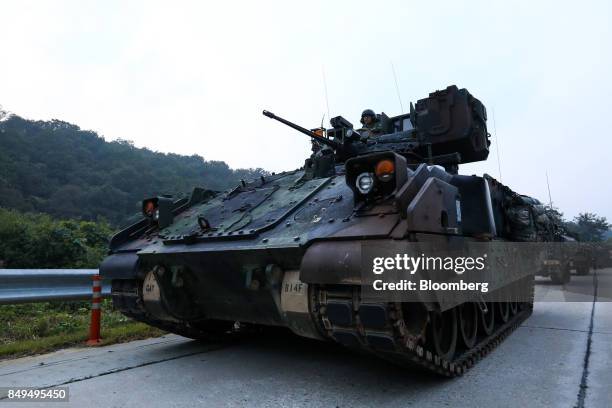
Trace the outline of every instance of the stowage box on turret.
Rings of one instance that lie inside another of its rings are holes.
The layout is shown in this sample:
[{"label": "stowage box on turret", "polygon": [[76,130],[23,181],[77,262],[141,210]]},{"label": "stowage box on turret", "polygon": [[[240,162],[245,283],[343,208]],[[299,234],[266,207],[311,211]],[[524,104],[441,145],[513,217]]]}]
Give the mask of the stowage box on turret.
[{"label": "stowage box on turret", "polygon": [[415,365],[449,377],[462,374],[489,351],[532,312],[533,275],[510,279],[500,276],[496,291],[514,293],[502,302],[489,302],[484,298],[453,305],[436,302],[413,303],[388,301],[366,302],[362,297],[358,266],[361,248],[366,244],[433,242],[440,247],[456,242],[528,241],[537,239],[529,229],[534,222],[528,201],[491,177],[458,175],[459,164],[486,160],[490,145],[485,106],[466,90],[451,86],[417,102],[407,114],[381,118],[385,132],[374,136],[365,129],[356,129],[342,116],[331,119],[333,128],[310,131],[264,110],[264,114],[313,138],[313,153],[302,168],[245,182],[224,193],[197,187],[188,199],[150,198],[142,202],[143,219],[112,237],[109,254],[100,267],[101,274],[112,281],[113,304],[129,317],[190,338],[220,339],[237,335],[252,327],[283,326],[302,336],[341,343],[399,363]]}]

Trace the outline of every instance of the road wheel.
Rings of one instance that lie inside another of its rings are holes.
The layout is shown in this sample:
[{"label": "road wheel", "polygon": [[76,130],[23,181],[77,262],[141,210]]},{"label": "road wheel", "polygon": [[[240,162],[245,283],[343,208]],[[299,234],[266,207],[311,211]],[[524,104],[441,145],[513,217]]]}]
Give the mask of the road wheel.
[{"label": "road wheel", "polygon": [[472,302],[467,302],[458,306],[458,318],[460,338],[463,346],[467,349],[471,349],[476,344],[478,324],[478,307],[476,303]]},{"label": "road wheel", "polygon": [[518,310],[518,303],[514,301],[510,301],[509,304],[510,315],[513,316],[517,314]]},{"label": "road wheel", "polygon": [[456,349],[458,333],[456,308],[454,308],[443,312],[432,312],[430,316],[429,332],[430,336],[430,344],[434,351],[442,358],[450,361],[453,357]]},{"label": "road wheel", "polygon": [[495,312],[494,307],[495,303],[491,302],[487,302],[484,304],[486,307],[486,312],[479,308],[480,322],[480,327],[482,335],[488,336],[492,334],[494,330],[495,320]]},{"label": "road wheel", "polygon": [[510,309],[509,302],[497,302],[496,304],[497,314],[497,318],[498,318],[500,322],[505,323],[509,320],[510,314]]}]

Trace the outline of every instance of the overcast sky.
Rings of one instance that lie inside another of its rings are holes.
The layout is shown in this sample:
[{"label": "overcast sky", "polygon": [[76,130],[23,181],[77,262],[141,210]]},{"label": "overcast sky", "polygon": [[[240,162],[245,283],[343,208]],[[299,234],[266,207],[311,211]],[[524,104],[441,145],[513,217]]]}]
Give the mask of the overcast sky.
[{"label": "overcast sky", "polygon": [[[549,201],[545,178],[548,171],[553,202],[569,218],[582,211],[593,211],[612,219],[612,101],[612,8],[609,1],[441,2],[416,1],[228,2],[2,1],[0,8],[0,103],[5,109],[30,119],[61,119],[98,132],[108,140],[127,138],[142,147],[226,161],[231,167],[261,167],[274,172],[300,167],[309,153],[309,142],[304,136],[260,115],[263,108],[308,127],[316,127],[327,112],[324,81],[326,77],[330,115],[342,115],[357,125],[360,112],[366,107],[392,115],[401,114],[391,66],[395,67],[403,106],[451,83],[466,88],[488,107],[492,146],[488,162],[462,166],[463,174],[491,174],[518,192]],[[497,165],[497,143],[500,149],[501,177]]]}]

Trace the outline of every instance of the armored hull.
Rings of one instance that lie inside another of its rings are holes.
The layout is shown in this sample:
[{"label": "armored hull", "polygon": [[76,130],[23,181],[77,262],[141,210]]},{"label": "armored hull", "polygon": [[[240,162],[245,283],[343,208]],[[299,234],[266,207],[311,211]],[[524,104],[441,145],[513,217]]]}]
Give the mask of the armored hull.
[{"label": "armored hull", "polygon": [[[532,312],[533,274],[494,276],[491,291],[498,301],[480,297],[461,302],[371,300],[363,294],[363,253],[373,247],[429,243],[441,251],[468,242],[502,242],[511,240],[515,229],[508,208],[518,195],[490,177],[463,176],[430,163],[424,163],[385,144],[373,149],[373,144],[365,143],[367,150],[347,158],[345,149],[331,160],[317,151],[302,169],[244,182],[231,191],[217,192],[196,188],[190,198],[176,201],[162,197],[143,201],[143,219],[112,238],[110,253],[99,269],[106,278],[112,279],[113,302],[124,314],[162,329],[195,338],[224,339],[260,326],[285,326],[298,335],[326,341],[336,341],[348,347],[368,351],[399,364],[412,364],[446,376],[460,375],[491,350]],[[361,188],[365,185],[363,173],[372,177],[370,190]],[[384,161],[387,174],[378,175]],[[401,149],[414,140],[401,140]]]}]

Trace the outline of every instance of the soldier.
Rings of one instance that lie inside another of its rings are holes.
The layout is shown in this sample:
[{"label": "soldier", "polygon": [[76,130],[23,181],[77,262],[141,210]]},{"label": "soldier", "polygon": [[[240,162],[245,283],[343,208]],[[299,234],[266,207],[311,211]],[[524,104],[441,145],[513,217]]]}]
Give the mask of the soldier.
[{"label": "soldier", "polygon": [[377,117],[374,111],[370,109],[367,109],[362,112],[360,123],[363,125],[363,129],[368,130],[371,134],[376,135],[382,133],[383,129],[382,123]]}]

